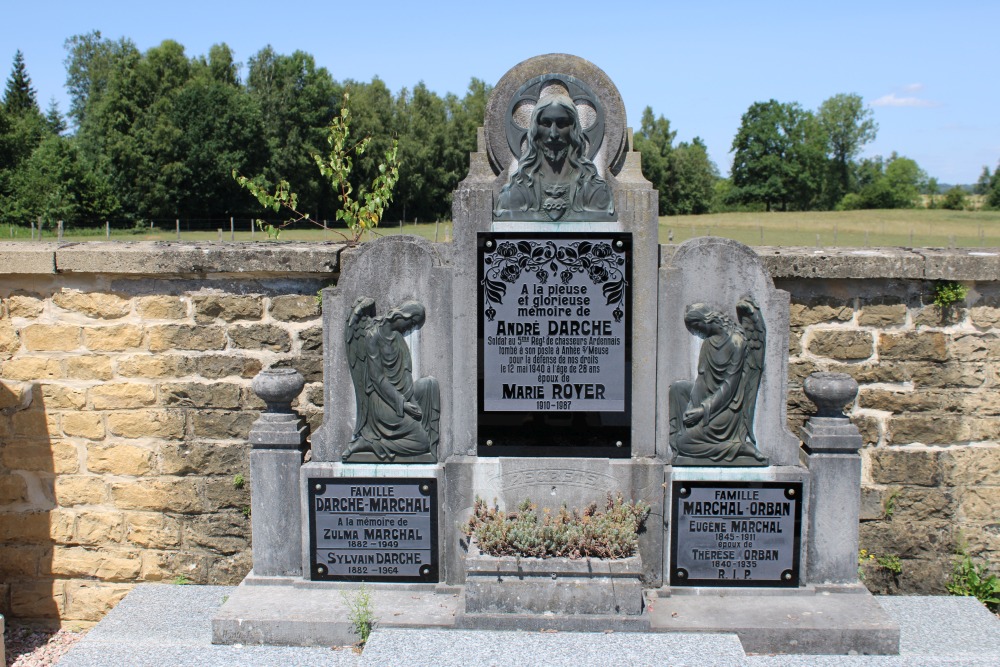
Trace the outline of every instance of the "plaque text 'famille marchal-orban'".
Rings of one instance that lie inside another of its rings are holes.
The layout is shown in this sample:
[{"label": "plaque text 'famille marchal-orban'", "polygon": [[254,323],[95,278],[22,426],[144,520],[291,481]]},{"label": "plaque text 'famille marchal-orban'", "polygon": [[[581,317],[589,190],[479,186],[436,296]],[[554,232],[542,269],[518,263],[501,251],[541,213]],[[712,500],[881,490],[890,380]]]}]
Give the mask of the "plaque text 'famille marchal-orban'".
[{"label": "plaque text 'famille marchal-orban'", "polygon": [[419,478],[324,478],[309,480],[309,513],[311,548],[311,579],[316,580],[347,580],[438,581],[438,563],[436,543],[437,521],[436,480]]},{"label": "plaque text 'famille marchal-orban'", "polygon": [[672,488],[673,503],[671,527],[671,585],[691,585],[798,586],[799,562],[802,483],[694,481],[674,481]]},{"label": "plaque text 'famille marchal-orban'", "polygon": [[[490,430],[490,424],[513,424],[533,419],[531,428],[545,439],[546,423],[562,433],[571,423],[578,428],[598,428],[612,424],[620,428],[627,425],[630,379],[631,235],[622,233],[556,233],[480,233],[480,387],[481,439],[502,439],[502,429]],[[607,436],[605,445],[621,443],[620,433]]]}]

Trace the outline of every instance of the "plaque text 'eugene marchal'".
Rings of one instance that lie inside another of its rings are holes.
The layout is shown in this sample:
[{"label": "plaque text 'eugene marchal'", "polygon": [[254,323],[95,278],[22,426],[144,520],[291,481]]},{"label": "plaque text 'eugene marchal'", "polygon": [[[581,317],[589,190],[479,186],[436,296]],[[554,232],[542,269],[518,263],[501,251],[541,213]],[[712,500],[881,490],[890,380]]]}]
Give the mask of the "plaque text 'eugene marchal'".
[{"label": "plaque text 'eugene marchal'", "polygon": [[432,479],[398,478],[309,479],[309,514],[311,533],[311,572],[313,580],[364,580],[437,581],[436,520],[436,481]]},{"label": "plaque text 'eugene marchal'", "polygon": [[671,585],[745,585],[798,586],[802,483],[674,481],[673,486]]}]

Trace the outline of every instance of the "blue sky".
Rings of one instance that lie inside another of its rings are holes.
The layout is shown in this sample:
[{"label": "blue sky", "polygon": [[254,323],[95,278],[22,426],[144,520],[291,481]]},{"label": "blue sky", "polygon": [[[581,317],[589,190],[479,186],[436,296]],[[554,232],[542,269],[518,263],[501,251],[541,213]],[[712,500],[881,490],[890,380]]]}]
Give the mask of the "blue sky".
[{"label": "blue sky", "polygon": [[472,76],[494,84],[511,67],[530,56],[562,51],[586,58],[604,70],[620,88],[631,126],[637,127],[645,105],[669,119],[679,142],[701,135],[723,174],[731,165],[730,145],[742,115],[754,101],[796,102],[814,111],[824,99],[838,93],[859,93],[871,108],[880,127],[877,140],[866,148],[864,155],[898,153],[912,158],[941,183],[975,183],[984,164],[994,170],[1000,158],[1000,91],[994,71],[1000,3],[968,0],[938,1],[742,2],[728,1],[625,3],[580,1],[571,3],[385,2],[224,2],[176,0],[159,3],[111,0],[98,2],[4,2],[0,34],[0,75],[6,80],[15,51],[21,49],[43,110],[53,96],[66,112],[64,42],[68,37],[98,29],[108,38],[129,37],[142,51],[171,38],[184,45],[189,57],[205,54],[213,43],[227,42],[241,63],[269,43],[280,53],[306,50],[337,79],[369,80],[377,74],[394,92],[422,81],[434,92],[463,94]]}]

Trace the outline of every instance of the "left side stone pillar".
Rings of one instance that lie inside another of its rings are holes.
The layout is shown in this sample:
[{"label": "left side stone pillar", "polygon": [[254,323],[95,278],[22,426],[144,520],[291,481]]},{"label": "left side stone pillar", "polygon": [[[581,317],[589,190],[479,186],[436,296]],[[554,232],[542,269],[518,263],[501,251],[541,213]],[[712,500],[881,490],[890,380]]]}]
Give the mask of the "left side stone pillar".
[{"label": "left side stone pillar", "polygon": [[255,576],[301,576],[301,518],[299,475],[308,428],[303,419],[291,409],[291,403],[304,387],[304,377],[295,369],[279,368],[262,371],[253,379],[252,386],[255,392],[268,406],[251,428],[249,438],[252,448],[250,456],[253,571]]}]

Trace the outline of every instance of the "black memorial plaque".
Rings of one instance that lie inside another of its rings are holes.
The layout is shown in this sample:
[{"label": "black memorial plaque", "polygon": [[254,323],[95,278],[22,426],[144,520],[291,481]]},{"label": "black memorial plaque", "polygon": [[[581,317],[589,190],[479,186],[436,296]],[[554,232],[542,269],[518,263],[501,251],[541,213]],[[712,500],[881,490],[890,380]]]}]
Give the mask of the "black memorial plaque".
[{"label": "black memorial plaque", "polygon": [[672,488],[670,585],[675,585],[797,587],[799,582],[802,483],[698,481],[674,481]]},{"label": "black memorial plaque", "polygon": [[629,457],[631,413],[631,284],[632,238],[630,233],[561,233],[495,232],[478,234],[479,307],[478,320],[478,455]]},{"label": "black memorial plaque", "polygon": [[313,478],[308,480],[310,539],[310,572],[312,580],[346,581],[438,582],[437,521],[437,484],[435,479],[413,478],[360,478]]}]

